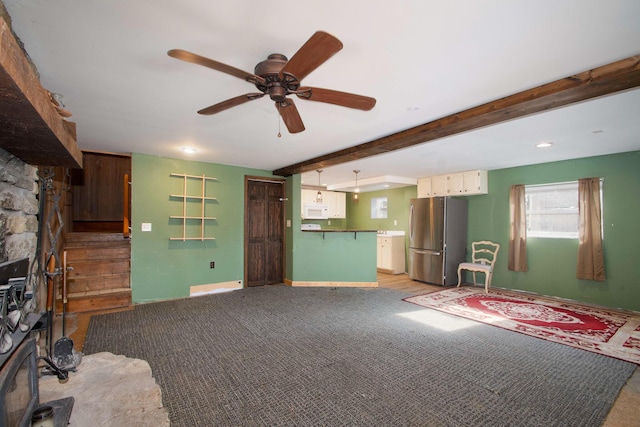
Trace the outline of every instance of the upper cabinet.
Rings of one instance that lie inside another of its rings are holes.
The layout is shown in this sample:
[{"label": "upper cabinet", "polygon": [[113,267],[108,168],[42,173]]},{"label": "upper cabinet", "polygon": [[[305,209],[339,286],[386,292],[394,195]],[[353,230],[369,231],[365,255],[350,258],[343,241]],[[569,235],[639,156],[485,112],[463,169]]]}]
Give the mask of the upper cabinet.
[{"label": "upper cabinet", "polygon": [[487,170],[472,170],[472,171],[421,178],[418,182],[417,194],[419,198],[443,196],[462,196],[484,194],[488,193]]},{"label": "upper cabinet", "polygon": [[417,186],[417,198],[423,198],[432,197],[432,177],[427,177],[418,179]]},{"label": "upper cabinet", "polygon": [[488,194],[488,179],[486,170],[475,170],[473,171],[463,172],[463,182],[464,180],[463,192],[466,194]]},{"label": "upper cabinet", "polygon": [[337,192],[327,191],[322,194],[326,195],[326,199],[325,204],[327,205],[328,213],[328,218],[346,218],[346,194],[342,192]]}]

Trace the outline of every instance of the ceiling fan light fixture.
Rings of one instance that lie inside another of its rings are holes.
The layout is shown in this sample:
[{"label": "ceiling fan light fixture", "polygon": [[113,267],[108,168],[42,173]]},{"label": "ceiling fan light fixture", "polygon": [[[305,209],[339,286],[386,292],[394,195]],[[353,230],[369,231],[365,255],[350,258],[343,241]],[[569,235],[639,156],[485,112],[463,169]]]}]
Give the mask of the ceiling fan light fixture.
[{"label": "ceiling fan light fixture", "polygon": [[537,144],[536,143],[536,148],[547,148],[552,146],[553,144],[553,143],[546,141],[542,142],[541,142]]}]

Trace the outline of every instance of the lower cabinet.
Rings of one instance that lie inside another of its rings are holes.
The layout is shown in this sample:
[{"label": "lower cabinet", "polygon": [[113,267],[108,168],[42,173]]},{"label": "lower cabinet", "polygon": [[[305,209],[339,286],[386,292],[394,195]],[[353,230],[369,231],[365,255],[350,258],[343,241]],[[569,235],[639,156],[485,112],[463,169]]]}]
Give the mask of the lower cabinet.
[{"label": "lower cabinet", "polygon": [[377,269],[382,272],[394,274],[400,274],[405,272],[405,240],[404,236],[378,236],[377,241]]}]

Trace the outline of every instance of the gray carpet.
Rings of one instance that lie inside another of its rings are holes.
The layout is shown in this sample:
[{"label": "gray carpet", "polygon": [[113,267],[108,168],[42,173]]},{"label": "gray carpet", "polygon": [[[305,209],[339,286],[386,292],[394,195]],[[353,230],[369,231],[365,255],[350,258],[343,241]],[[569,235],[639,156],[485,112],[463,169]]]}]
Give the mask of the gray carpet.
[{"label": "gray carpet", "polygon": [[[298,288],[270,286],[186,299],[141,305],[130,311],[92,317],[84,347],[85,354],[106,351],[148,361],[163,393],[163,400],[173,426],[554,426],[600,426],[622,386],[635,368],[634,364],[493,327],[403,302],[404,293],[386,289],[325,288]],[[409,319],[401,313],[417,313],[425,319]]]}]

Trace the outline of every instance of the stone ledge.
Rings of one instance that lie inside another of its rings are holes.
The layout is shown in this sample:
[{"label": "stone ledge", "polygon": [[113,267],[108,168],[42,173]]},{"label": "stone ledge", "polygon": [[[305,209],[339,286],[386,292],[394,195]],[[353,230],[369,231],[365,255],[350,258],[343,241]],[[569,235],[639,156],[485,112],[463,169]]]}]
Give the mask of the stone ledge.
[{"label": "stone ledge", "polygon": [[47,376],[40,378],[39,384],[40,392],[40,403],[71,396],[75,399],[70,421],[70,425],[76,426],[109,427],[113,426],[166,427],[170,426],[167,410],[163,408],[161,390],[154,380],[150,366],[146,361],[105,352],[83,356],[76,372],[71,372],[67,384],[60,384],[55,376]]}]

